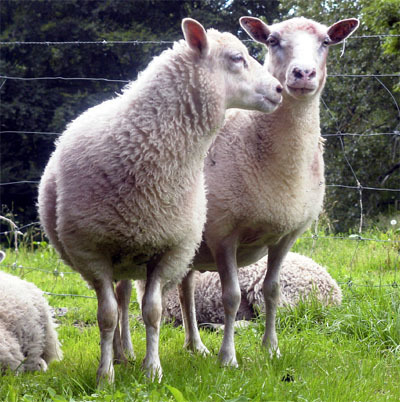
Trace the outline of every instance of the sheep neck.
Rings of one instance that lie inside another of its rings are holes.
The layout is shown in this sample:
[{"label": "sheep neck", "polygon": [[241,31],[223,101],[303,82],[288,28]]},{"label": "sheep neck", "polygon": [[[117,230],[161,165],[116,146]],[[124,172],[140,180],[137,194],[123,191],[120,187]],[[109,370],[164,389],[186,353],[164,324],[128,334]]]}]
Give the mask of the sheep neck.
[{"label": "sheep neck", "polygon": [[[197,172],[202,168],[205,155],[214,137],[223,123],[225,111],[224,102],[219,93],[212,87],[217,85],[206,68],[201,66],[193,68],[193,59],[183,52],[179,54],[173,53],[155,72],[150,68],[143,73],[142,80],[145,84],[140,88],[140,92],[136,92],[132,104],[132,113],[130,119],[135,126],[135,139],[130,139],[140,147],[144,142],[151,150],[152,160],[146,159],[146,170],[159,178],[158,172],[169,182],[180,181],[186,172]],[[131,157],[136,162],[142,160],[143,155],[136,152]],[[147,78],[147,73],[151,77],[157,76],[157,80]],[[135,169],[137,176],[140,169]],[[164,166],[168,166],[167,173]]]},{"label": "sheep neck", "polygon": [[268,145],[268,152],[263,153],[259,159],[260,165],[268,165],[269,168],[273,167],[282,172],[287,172],[289,176],[294,179],[308,168],[313,158],[316,151],[320,134],[319,101],[319,94],[311,99],[301,101],[286,97],[282,105],[277,111],[270,115],[254,113],[254,123],[255,134],[259,140],[261,145]]}]

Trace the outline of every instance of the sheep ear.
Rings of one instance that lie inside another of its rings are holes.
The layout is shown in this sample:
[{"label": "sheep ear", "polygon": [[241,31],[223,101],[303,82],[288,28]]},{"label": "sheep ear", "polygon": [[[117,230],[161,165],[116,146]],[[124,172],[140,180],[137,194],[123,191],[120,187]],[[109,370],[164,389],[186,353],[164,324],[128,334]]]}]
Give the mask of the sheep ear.
[{"label": "sheep ear", "polygon": [[331,41],[330,44],[332,45],[337,44],[341,42],[348,37],[358,28],[359,24],[359,20],[354,18],[350,19],[347,19],[339,21],[334,24],[328,28],[328,35]]},{"label": "sheep ear", "polygon": [[260,43],[266,44],[268,38],[270,34],[270,30],[266,24],[258,18],[252,17],[241,17],[239,20],[241,26],[248,34],[251,38]]},{"label": "sheep ear", "polygon": [[208,50],[208,41],[205,29],[203,27],[200,23],[193,19],[189,18],[185,18],[182,22],[182,30],[186,41],[190,48],[194,50],[201,56],[207,54]]}]

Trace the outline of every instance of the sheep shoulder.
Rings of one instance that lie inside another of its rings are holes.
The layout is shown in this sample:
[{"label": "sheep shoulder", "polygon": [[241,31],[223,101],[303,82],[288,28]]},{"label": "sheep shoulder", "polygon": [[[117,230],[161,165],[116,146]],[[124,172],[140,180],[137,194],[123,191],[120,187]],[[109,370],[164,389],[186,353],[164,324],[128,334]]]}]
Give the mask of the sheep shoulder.
[{"label": "sheep shoulder", "polygon": [[[52,158],[57,158],[56,170],[58,194],[59,226],[72,231],[68,222],[72,222],[90,237],[91,233],[110,242],[115,239],[126,248],[135,246],[124,242],[134,238],[139,245],[152,244],[162,238],[166,246],[177,243],[182,233],[188,233],[187,222],[197,221],[205,210],[204,182],[202,169],[204,156],[218,126],[222,124],[223,115],[217,90],[218,84],[206,78],[206,67],[199,66],[197,70],[190,66],[193,61],[181,48],[185,44],[179,43],[170,50],[155,58],[137,80],[126,88],[120,96],[90,109],[71,123],[58,142],[56,151]],[[199,104],[204,105],[200,111]],[[214,90],[209,89],[215,84]]]}]

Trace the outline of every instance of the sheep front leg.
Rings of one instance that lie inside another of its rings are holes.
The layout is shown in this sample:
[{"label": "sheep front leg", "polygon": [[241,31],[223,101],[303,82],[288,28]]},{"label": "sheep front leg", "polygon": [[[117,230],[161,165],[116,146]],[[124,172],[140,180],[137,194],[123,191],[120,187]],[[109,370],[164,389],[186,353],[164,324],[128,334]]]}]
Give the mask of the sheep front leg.
[{"label": "sheep front leg", "polygon": [[280,353],[276,331],[276,313],[280,295],[280,282],[279,275],[282,262],[296,238],[297,238],[297,235],[288,235],[283,238],[275,245],[268,248],[268,269],[263,284],[263,291],[265,303],[266,322],[265,326],[265,330],[262,343],[269,351],[271,357],[275,355],[279,357]]},{"label": "sheep front leg", "polygon": [[146,287],[142,303],[142,314],[146,328],[146,354],[142,366],[146,372],[147,376],[153,380],[157,377],[160,381],[162,377],[162,371],[159,356],[159,337],[162,308],[162,293],[161,278],[157,275],[151,275],[147,280]]},{"label": "sheep front leg", "polygon": [[107,278],[102,278],[104,279],[94,281],[93,286],[96,292],[98,303],[98,311],[97,316],[100,333],[101,357],[99,367],[97,373],[97,384],[101,386],[104,380],[112,383],[114,380],[113,353],[113,340],[118,320],[118,307],[116,298],[114,292],[113,284],[111,280]]},{"label": "sheep front leg", "polygon": [[132,284],[131,280],[122,280],[117,283],[116,290],[116,294],[120,315],[120,330],[122,348],[124,357],[134,359],[135,355],[134,354],[131,338],[131,335],[129,325],[129,305],[131,296],[132,288]]},{"label": "sheep front leg", "polygon": [[195,289],[195,273],[191,269],[178,287],[179,299],[181,308],[183,325],[185,330],[185,340],[184,347],[190,350],[204,354],[209,354],[208,350],[201,340],[197,325],[195,305],[194,295]]},{"label": "sheep front leg", "polygon": [[241,298],[240,288],[238,278],[236,258],[236,248],[233,243],[226,246],[222,245],[217,250],[215,256],[222,287],[222,297],[225,315],[225,327],[223,339],[219,354],[219,358],[222,365],[236,367],[238,366],[235,349],[234,340],[234,325]]}]

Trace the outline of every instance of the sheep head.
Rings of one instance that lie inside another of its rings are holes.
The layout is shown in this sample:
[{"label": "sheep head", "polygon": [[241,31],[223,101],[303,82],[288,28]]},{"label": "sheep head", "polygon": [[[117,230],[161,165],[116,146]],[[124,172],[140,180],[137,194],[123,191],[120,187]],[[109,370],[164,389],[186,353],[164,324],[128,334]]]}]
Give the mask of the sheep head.
[{"label": "sheep head", "polygon": [[278,107],[282,99],[282,88],[279,82],[270,74],[265,74],[262,66],[250,56],[247,49],[242,42],[230,33],[221,33],[212,29],[206,31],[200,23],[190,18],[185,18],[182,22],[182,30],[187,44],[192,51],[195,62],[199,65],[198,72],[204,71],[203,83],[215,77],[213,83],[224,102],[225,108],[238,108],[256,110],[271,113]]},{"label": "sheep head", "polygon": [[297,99],[306,99],[319,94],[324,86],[326,78],[326,63],[329,46],[340,43],[354,32],[359,27],[359,21],[355,19],[347,19],[339,21],[329,27],[305,18],[295,18],[269,26],[259,19],[252,17],[241,17],[240,23],[243,28],[254,40],[267,46],[268,52],[265,62],[268,71],[279,80],[284,89],[284,94]]}]

